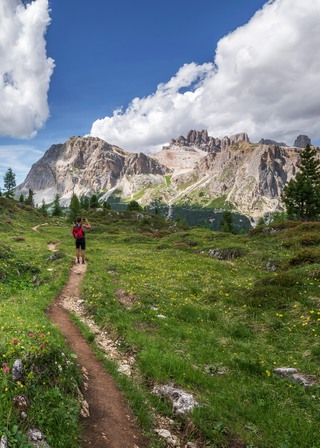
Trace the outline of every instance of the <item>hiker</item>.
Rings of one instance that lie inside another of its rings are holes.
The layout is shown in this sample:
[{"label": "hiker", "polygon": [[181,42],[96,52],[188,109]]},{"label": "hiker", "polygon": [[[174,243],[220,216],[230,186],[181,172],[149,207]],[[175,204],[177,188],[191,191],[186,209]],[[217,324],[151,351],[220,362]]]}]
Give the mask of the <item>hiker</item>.
[{"label": "hiker", "polygon": [[76,247],[76,254],[77,262],[80,263],[80,247],[81,249],[82,264],[85,264],[85,234],[84,229],[90,229],[91,227],[90,223],[89,223],[87,218],[83,219],[81,217],[77,217],[76,222],[74,225],[73,230],[73,235],[75,239]]}]

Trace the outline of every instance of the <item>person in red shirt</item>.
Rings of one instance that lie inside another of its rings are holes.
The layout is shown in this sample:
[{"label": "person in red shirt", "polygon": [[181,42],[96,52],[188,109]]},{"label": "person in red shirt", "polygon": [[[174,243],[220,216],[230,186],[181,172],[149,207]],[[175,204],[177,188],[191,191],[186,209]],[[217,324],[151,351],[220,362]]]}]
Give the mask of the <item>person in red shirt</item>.
[{"label": "person in red shirt", "polygon": [[73,234],[75,238],[76,250],[76,254],[77,262],[80,263],[80,249],[81,247],[81,252],[82,264],[85,264],[85,233],[84,229],[90,229],[91,227],[90,223],[89,223],[87,218],[82,219],[81,217],[77,217],[76,222],[76,223],[73,228]]}]

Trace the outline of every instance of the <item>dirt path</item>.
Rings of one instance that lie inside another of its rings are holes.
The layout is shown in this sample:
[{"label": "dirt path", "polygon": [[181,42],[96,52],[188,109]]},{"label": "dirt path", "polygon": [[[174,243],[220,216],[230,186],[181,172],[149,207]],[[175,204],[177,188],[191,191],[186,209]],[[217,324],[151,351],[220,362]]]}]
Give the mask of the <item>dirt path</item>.
[{"label": "dirt path", "polygon": [[32,231],[33,230],[38,233],[41,233],[39,229],[39,227],[44,226],[48,226],[48,223],[42,223],[44,224],[40,224],[36,226],[32,227]]},{"label": "dirt path", "polygon": [[92,447],[97,448],[147,448],[148,444],[141,431],[138,427],[130,410],[126,404],[113,379],[105,370],[103,365],[94,355],[90,347],[82,336],[78,328],[71,320],[63,304],[64,300],[78,302],[80,294],[80,285],[87,265],[74,264],[71,270],[69,279],[61,294],[48,310],[48,315],[52,321],[58,325],[73,353],[77,355],[78,362],[84,372],[85,384],[83,392],[84,400],[89,404],[89,417],[82,418],[83,428],[83,435],[80,446],[84,448]]}]

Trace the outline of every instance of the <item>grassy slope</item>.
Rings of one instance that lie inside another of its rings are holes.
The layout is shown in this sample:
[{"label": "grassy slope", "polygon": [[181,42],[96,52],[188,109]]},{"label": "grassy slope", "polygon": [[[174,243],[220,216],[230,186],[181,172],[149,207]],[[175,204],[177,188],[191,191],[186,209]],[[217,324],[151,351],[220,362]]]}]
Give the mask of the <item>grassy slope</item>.
[{"label": "grassy slope", "polygon": [[[256,232],[251,236],[234,236],[202,229],[177,230],[173,225],[170,229],[160,218],[150,219],[135,213],[127,214],[107,212],[92,216],[93,230],[87,234],[89,266],[82,293],[88,310],[103,327],[107,327],[118,339],[120,348],[130,354],[135,353],[140,373],[138,387],[134,390],[129,380],[122,381],[122,386],[129,389],[143,420],[151,407],[168,416],[172,409],[148,393],[154,384],[173,383],[191,391],[202,404],[191,416],[196,425],[188,436],[192,439],[204,434],[209,446],[230,446],[231,438],[244,441],[248,447],[319,447],[319,386],[308,389],[277,376],[272,372],[275,366],[296,366],[300,371],[320,377],[319,367],[320,349],[319,336],[320,302],[319,298],[320,274],[320,228],[318,223],[291,226],[273,233]],[[63,220],[49,220],[49,226],[41,228],[43,233],[37,234],[29,229],[44,220],[40,215],[29,211],[7,212],[7,205],[0,213],[0,272],[4,273],[0,285],[0,354],[10,367],[17,356],[25,357],[28,352],[33,360],[28,365],[47,366],[46,370],[37,369],[23,389],[33,402],[26,425],[37,426],[44,431],[51,448],[76,446],[77,434],[76,418],[77,406],[74,397],[76,373],[73,363],[69,372],[61,352],[67,353],[68,362],[73,360],[56,331],[42,313],[61,288],[65,280],[74,250],[68,227]],[[0,380],[0,432],[11,432],[11,438],[20,437],[25,430],[10,401],[20,388],[8,381],[9,377],[2,369]],[[62,239],[60,261],[50,261],[46,242]],[[231,261],[218,260],[208,255],[213,248],[239,256]],[[116,292],[121,289],[135,302],[130,310],[119,303]],[[268,263],[277,267],[274,273],[266,269]],[[43,335],[47,348],[39,350]],[[185,423],[179,419],[178,424],[183,432]],[[14,424],[20,424],[21,433],[17,432]],[[18,269],[21,276],[10,275]],[[48,377],[56,379],[48,385]],[[31,280],[36,275],[36,286]],[[67,407],[71,415],[64,413]]]},{"label": "grassy slope", "polygon": [[[196,228],[185,231],[161,230],[162,224],[144,218],[141,223],[133,212],[131,221],[120,214],[110,213],[103,218],[95,218],[97,226],[88,237],[90,264],[86,283],[83,292],[87,307],[101,325],[112,329],[122,342],[124,350],[136,354],[139,367],[142,373],[142,385],[150,389],[154,384],[171,382],[191,391],[203,405],[195,410],[192,416],[198,431],[206,436],[213,446],[225,446],[227,436],[242,440],[249,446],[264,447],[319,447],[319,386],[308,389],[278,377],[272,370],[278,366],[295,366],[302,372],[320,377],[319,366],[320,347],[319,340],[320,303],[319,299],[320,273],[319,224],[305,224],[271,233],[256,232],[253,236],[234,236]],[[239,257],[230,262],[209,257],[209,250],[218,249],[235,252]],[[116,291],[121,289],[136,301],[130,310],[118,302]],[[268,263],[277,267],[275,273],[266,270]],[[154,400],[153,406],[162,406]],[[158,318],[159,313],[167,318]]]},{"label": "grassy slope", "polygon": [[[44,222],[44,218],[38,213],[29,208],[19,207],[11,201],[0,197],[0,330],[0,355],[2,367],[0,371],[0,435],[7,434],[10,447],[24,447],[28,446],[24,435],[29,428],[36,427],[41,429],[51,447],[76,447],[79,433],[78,422],[79,407],[76,398],[76,389],[79,376],[75,362],[57,331],[45,316],[44,311],[50,302],[56,297],[66,280],[70,264],[70,256],[66,254],[66,243],[61,243],[58,260],[51,260],[47,245],[49,241],[56,241],[66,234],[65,228],[61,230],[62,221],[52,219],[48,227],[41,227],[41,234],[35,232],[32,227]],[[26,411],[28,417],[25,422],[20,418],[18,410],[13,406],[12,398],[22,392],[29,398],[31,405]],[[25,380],[20,383],[13,383],[11,373],[13,364],[16,359],[23,359]]]}]

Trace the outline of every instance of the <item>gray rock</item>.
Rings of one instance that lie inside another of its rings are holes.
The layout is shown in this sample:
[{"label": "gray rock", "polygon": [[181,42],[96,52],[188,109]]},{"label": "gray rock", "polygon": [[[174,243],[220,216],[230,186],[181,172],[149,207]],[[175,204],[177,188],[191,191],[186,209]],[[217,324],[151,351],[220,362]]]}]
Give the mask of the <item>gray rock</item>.
[{"label": "gray rock", "polygon": [[162,385],[164,386],[154,387],[153,392],[157,395],[163,396],[171,401],[173,405],[173,411],[178,414],[182,415],[192,410],[194,407],[199,405],[192,395],[186,392],[181,389],[168,385]]},{"label": "gray rock", "polygon": [[209,256],[212,258],[216,258],[220,260],[232,260],[241,256],[242,254],[240,250],[236,248],[232,248],[228,249],[210,249],[209,252]]},{"label": "gray rock", "polygon": [[281,368],[275,368],[274,371],[275,373],[280,375],[283,378],[288,377],[299,384],[300,384],[306,387],[310,387],[314,385],[320,381],[314,376],[305,374],[299,372],[298,369],[290,367],[283,367]]},{"label": "gray rock", "polygon": [[309,375],[298,373],[294,373],[292,376],[293,380],[298,383],[301,384],[306,387],[310,387],[314,385],[318,382],[316,377]]},{"label": "gray rock", "polygon": [[34,447],[39,448],[50,448],[50,447],[45,440],[45,439],[41,431],[37,429],[30,429],[27,434],[29,439],[29,443],[33,445]]},{"label": "gray rock", "polygon": [[12,377],[14,381],[22,381],[24,376],[24,370],[22,360],[18,359],[14,362],[12,369]]},{"label": "gray rock", "polygon": [[265,267],[265,270],[272,272],[274,272],[278,269],[276,265],[273,264],[269,261],[268,261]]},{"label": "gray rock", "polygon": [[131,376],[132,374],[132,369],[130,365],[128,364],[123,364],[118,367],[118,372],[125,374],[127,376]]},{"label": "gray rock", "polygon": [[53,261],[63,258],[63,254],[59,251],[58,252],[54,252],[53,254],[49,256],[48,260],[51,261]]},{"label": "gray rock", "polygon": [[264,139],[262,138],[258,143],[258,144],[267,145],[273,145],[282,146],[286,147],[288,145],[283,142],[279,142],[269,139]]},{"label": "gray rock", "polygon": [[297,373],[298,373],[298,369],[289,367],[282,367],[280,368],[275,368],[274,371],[277,375],[278,374],[282,377],[283,377]]},{"label": "gray rock", "polygon": [[294,143],[294,147],[303,148],[305,148],[308,144],[311,145],[311,140],[308,136],[304,135],[299,135],[296,139]]},{"label": "gray rock", "polygon": [[14,396],[12,400],[15,407],[15,408],[20,410],[21,411],[25,411],[30,405],[30,401],[28,397],[23,393],[21,393],[15,396]]},{"label": "gray rock", "polygon": [[159,436],[164,438],[166,439],[170,437],[171,435],[170,431],[169,431],[165,429],[155,429],[155,431]]},{"label": "gray rock", "polygon": [[1,438],[0,443],[0,448],[8,448],[7,439],[5,435],[4,434]]}]

